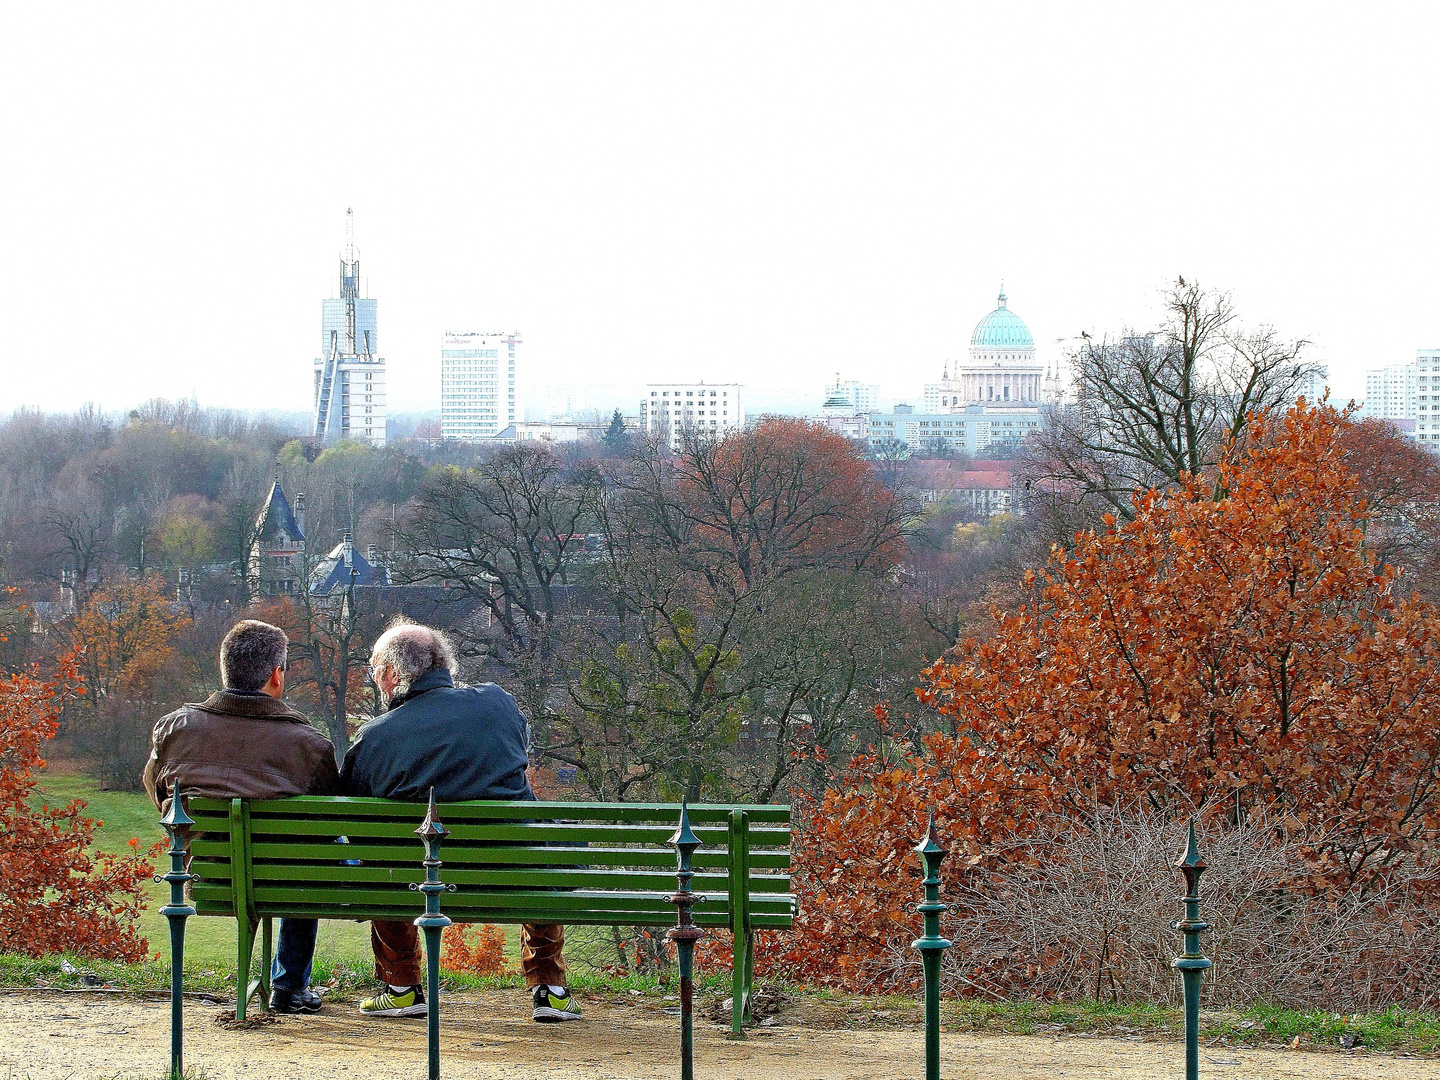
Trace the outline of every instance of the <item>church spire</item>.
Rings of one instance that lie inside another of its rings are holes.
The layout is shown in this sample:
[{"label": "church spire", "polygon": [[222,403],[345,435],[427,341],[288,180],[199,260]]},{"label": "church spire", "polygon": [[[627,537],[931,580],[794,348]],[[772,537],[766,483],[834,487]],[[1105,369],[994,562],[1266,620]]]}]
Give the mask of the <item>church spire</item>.
[{"label": "church spire", "polygon": [[1007,300],[1002,279],[999,293],[997,306],[1000,308],[1007,308]]}]

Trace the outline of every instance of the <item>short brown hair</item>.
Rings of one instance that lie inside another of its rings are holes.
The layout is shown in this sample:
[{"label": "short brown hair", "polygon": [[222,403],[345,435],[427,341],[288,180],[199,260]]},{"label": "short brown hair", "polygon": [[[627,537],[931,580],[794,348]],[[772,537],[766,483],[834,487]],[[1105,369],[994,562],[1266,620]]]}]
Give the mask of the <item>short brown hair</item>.
[{"label": "short brown hair", "polygon": [[235,625],[226,635],[221,645],[219,658],[221,674],[225,688],[246,692],[259,691],[269,680],[274,668],[285,668],[289,637],[279,627],[257,620],[243,620]]}]

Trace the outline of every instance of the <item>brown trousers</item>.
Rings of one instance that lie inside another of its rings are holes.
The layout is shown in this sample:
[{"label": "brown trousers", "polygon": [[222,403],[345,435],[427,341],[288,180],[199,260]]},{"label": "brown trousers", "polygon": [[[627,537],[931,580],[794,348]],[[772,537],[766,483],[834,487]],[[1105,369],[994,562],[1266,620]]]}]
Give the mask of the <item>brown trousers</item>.
[{"label": "brown trousers", "polygon": [[[418,930],[411,921],[376,921],[372,922],[372,947],[375,958],[375,973],[377,978],[393,986],[414,986],[422,983],[422,952]],[[564,930],[563,925],[521,925],[521,964],[527,987],[532,989],[540,984],[565,985],[567,968],[563,958]]]}]

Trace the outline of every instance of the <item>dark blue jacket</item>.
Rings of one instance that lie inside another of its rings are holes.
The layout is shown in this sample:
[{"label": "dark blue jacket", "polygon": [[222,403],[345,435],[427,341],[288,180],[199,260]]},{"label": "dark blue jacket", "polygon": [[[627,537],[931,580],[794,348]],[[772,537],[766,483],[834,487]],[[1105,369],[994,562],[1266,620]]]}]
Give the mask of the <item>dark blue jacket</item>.
[{"label": "dark blue jacket", "polygon": [[346,754],[341,777],[343,790],[350,795],[386,797],[415,802],[426,802],[432,785],[437,801],[450,802],[473,799],[521,800],[534,798],[525,776],[528,759],[528,724],[512,696],[494,683],[456,689],[448,671],[433,670],[416,679],[409,692],[393,700],[388,711],[362,727]]}]

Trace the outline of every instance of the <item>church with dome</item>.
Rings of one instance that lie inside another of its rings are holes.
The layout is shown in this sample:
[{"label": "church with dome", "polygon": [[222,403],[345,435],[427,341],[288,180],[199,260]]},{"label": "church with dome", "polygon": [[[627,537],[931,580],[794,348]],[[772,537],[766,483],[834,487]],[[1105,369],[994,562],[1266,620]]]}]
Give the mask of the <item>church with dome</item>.
[{"label": "church with dome", "polygon": [[996,308],[978,321],[971,335],[967,358],[952,364],[947,360],[942,380],[924,386],[924,404],[926,413],[943,413],[961,411],[971,406],[1037,408],[1043,404],[1057,404],[1061,397],[1061,382],[1058,372],[1038,361],[1034,341],[1029,328],[1010,308],[1002,285]]},{"label": "church with dome", "polygon": [[[874,447],[902,443],[914,450],[945,448],[975,454],[1015,447],[1042,428],[1046,407],[1063,405],[1064,385],[1060,369],[1038,359],[1033,336],[1024,321],[1010,308],[1002,285],[996,307],[977,322],[971,336],[965,359],[945,363],[942,380],[924,385],[922,405],[897,404],[891,413],[870,412],[864,416],[864,439]],[[826,400],[823,422],[838,431],[845,420],[840,415],[841,394]]]}]

